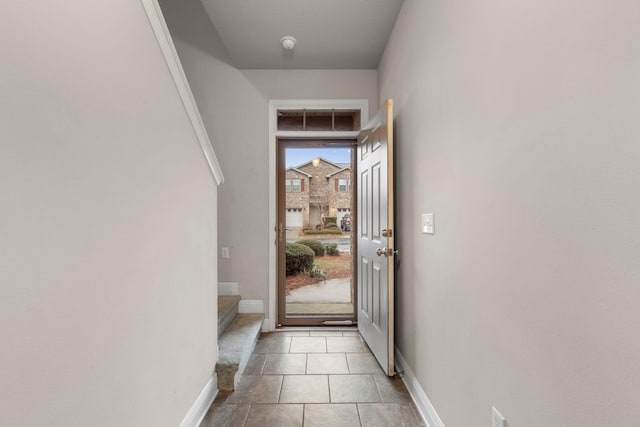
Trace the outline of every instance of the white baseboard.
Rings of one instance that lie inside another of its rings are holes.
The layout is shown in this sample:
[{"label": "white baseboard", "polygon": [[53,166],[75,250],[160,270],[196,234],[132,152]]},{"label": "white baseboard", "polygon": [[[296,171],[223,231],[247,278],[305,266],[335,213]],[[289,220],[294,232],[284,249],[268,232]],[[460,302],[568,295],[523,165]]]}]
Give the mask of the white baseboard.
[{"label": "white baseboard", "polygon": [[428,427],[445,427],[443,423],[411,369],[401,353],[396,349],[395,353],[397,369],[399,371],[404,371],[402,379],[408,390],[424,421]]},{"label": "white baseboard", "polygon": [[269,322],[271,321],[267,318],[265,318],[263,322],[262,331],[263,332],[269,332],[271,331]]},{"label": "white baseboard", "polygon": [[235,295],[239,295],[239,284],[236,282],[219,282],[218,285],[218,295],[226,296]]},{"label": "white baseboard", "polygon": [[217,384],[217,374],[214,372],[202,391],[184,418],[179,427],[198,427],[202,421],[218,393]]},{"label": "white baseboard", "polygon": [[241,313],[260,313],[260,314],[264,313],[264,305],[262,300],[240,300],[238,306],[238,312]]}]

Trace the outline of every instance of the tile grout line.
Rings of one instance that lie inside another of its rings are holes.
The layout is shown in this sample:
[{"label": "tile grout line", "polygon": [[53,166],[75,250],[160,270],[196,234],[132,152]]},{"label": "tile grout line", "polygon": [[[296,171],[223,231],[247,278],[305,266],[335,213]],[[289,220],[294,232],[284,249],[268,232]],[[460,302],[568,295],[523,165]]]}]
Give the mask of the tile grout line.
[{"label": "tile grout line", "polygon": [[278,394],[278,398],[276,402],[276,404],[280,404],[281,396],[283,387],[284,379],[284,375],[281,375],[281,381],[279,390]]},{"label": "tile grout line", "polygon": [[249,404],[249,407],[246,414],[244,418],[244,420],[242,424],[242,427],[245,427],[247,422],[249,418],[249,414],[251,410],[253,405],[251,404]]},{"label": "tile grout line", "polygon": [[378,393],[378,395],[380,399],[380,403],[385,403],[383,399],[382,394],[380,391],[380,389],[376,380],[373,374],[369,374],[371,377],[374,383],[374,385]]},{"label": "tile grout line", "polygon": [[361,427],[363,427],[362,422],[360,411],[360,408],[358,403],[355,403],[356,408],[358,415],[358,420]]}]

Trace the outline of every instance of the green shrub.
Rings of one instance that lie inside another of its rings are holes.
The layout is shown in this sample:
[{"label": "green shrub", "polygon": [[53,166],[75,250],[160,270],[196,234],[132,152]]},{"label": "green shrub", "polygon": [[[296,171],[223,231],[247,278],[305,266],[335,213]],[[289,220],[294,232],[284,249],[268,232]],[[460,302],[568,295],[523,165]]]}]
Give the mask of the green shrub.
[{"label": "green shrub", "polygon": [[286,275],[291,275],[310,270],[312,268],[314,260],[314,252],[307,246],[295,243],[286,243]]},{"label": "green shrub", "polygon": [[340,253],[337,247],[337,245],[336,243],[333,243],[325,245],[325,251],[327,255],[332,256],[336,256]]},{"label": "green shrub", "polygon": [[322,235],[343,234],[342,230],[337,228],[333,229],[318,230],[310,229],[304,229],[303,232],[306,235]]},{"label": "green shrub", "polygon": [[324,224],[325,228],[333,227],[337,227],[337,217],[333,216],[325,216],[324,219]]},{"label": "green shrub", "polygon": [[303,239],[298,241],[295,243],[300,244],[306,246],[313,250],[315,256],[323,256],[325,252],[325,250],[324,246],[319,240],[313,239]]},{"label": "green shrub", "polygon": [[310,271],[310,277],[316,277],[325,278],[326,276],[324,272],[322,271],[318,265],[314,263],[312,268]]}]

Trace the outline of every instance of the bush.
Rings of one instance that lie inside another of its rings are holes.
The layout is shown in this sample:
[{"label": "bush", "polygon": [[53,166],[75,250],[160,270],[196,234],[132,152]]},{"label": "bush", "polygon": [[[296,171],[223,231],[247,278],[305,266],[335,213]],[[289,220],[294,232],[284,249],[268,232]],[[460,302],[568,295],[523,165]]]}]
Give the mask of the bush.
[{"label": "bush", "polygon": [[336,243],[333,243],[325,245],[325,251],[327,255],[332,256],[336,256],[340,253],[337,247],[337,245]]},{"label": "bush", "polygon": [[310,277],[315,278],[315,277],[324,278],[326,277],[325,273],[322,271],[318,265],[314,263],[314,264],[311,270],[310,271]]},{"label": "bush", "polygon": [[286,243],[286,275],[291,275],[310,270],[312,268],[314,261],[314,252],[307,246],[296,243]]},{"label": "bush", "polygon": [[324,224],[325,228],[334,227],[338,228],[337,227],[337,217],[333,216],[327,216],[325,217],[324,218]]},{"label": "bush", "polygon": [[318,230],[310,229],[304,229],[303,232],[306,235],[328,235],[339,234],[343,234],[342,230],[337,228],[333,229]]},{"label": "bush", "polygon": [[309,247],[314,252],[315,256],[323,256],[325,252],[325,250],[324,246],[319,240],[313,239],[303,239],[298,241],[295,243],[300,244]]}]

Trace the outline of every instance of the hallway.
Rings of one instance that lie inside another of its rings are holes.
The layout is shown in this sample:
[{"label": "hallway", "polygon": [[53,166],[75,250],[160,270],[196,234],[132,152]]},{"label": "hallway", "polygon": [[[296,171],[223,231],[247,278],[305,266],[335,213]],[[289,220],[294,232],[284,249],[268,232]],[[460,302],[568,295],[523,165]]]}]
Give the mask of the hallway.
[{"label": "hallway", "polygon": [[202,423],[201,427],[226,426],[231,427],[254,426],[275,427],[302,426],[306,427],[319,426],[345,427],[374,426],[423,426],[412,400],[400,378],[393,379],[386,377],[356,330],[336,330],[286,331],[263,334],[257,344],[238,387],[234,393],[219,395]]}]

